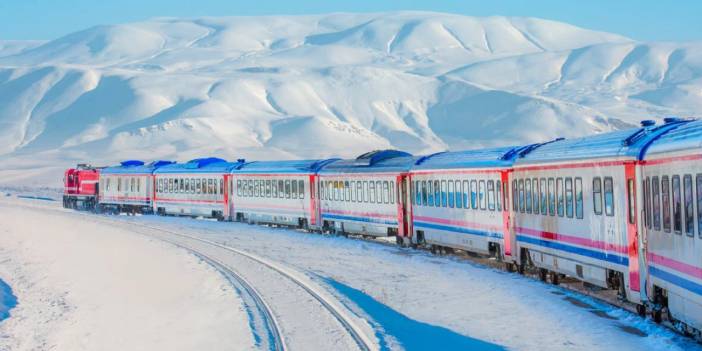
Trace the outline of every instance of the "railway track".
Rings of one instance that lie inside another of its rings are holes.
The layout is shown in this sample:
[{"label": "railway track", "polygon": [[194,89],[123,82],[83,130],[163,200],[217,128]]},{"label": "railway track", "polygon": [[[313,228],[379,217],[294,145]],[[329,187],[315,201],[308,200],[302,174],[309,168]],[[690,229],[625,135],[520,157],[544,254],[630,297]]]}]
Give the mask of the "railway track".
[{"label": "railway track", "polygon": [[[236,286],[238,285],[260,312],[260,324],[265,324],[268,332],[268,341],[263,343],[267,345],[270,350],[289,350],[279,324],[272,310],[258,291],[240,274],[209,254],[205,253],[203,249],[197,247],[194,243],[221,250],[237,255],[268,269],[275,272],[307,293],[335,319],[341,327],[353,340],[358,349],[364,351],[378,350],[378,347],[373,338],[368,337],[355,316],[348,311],[346,307],[305,275],[266,259],[244,251],[209,240],[170,230],[139,223],[129,222],[84,214],[96,220],[113,224],[126,225],[133,231],[137,227],[147,231],[136,231],[143,235],[161,240],[184,249],[195,255],[215,268]],[[154,232],[165,234],[172,237],[164,239],[164,235],[158,235]]]}]

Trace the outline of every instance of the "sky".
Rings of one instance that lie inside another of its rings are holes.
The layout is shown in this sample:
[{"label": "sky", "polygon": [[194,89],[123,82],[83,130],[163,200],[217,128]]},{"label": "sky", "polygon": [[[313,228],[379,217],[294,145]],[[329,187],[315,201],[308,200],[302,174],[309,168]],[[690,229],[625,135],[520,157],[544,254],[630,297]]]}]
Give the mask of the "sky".
[{"label": "sky", "polygon": [[335,12],[374,12],[408,10],[444,12],[476,16],[489,16],[494,15],[535,17],[565,22],[585,28],[616,33],[641,41],[702,41],[702,0],[508,0],[325,0],[260,0],[256,1],[226,0],[18,0],[0,0],[0,40],[49,40],[96,25],[132,22],[155,17],[237,16],[315,14]]}]

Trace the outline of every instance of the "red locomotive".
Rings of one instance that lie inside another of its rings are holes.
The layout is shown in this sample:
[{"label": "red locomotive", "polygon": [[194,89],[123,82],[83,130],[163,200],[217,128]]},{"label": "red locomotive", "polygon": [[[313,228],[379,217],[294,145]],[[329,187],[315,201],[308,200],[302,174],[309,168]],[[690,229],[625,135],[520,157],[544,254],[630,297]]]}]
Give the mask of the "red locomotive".
[{"label": "red locomotive", "polygon": [[64,208],[68,208],[88,210],[94,209],[97,204],[98,185],[99,177],[99,169],[86,164],[79,164],[74,168],[67,169],[64,174],[64,185],[63,204]]}]

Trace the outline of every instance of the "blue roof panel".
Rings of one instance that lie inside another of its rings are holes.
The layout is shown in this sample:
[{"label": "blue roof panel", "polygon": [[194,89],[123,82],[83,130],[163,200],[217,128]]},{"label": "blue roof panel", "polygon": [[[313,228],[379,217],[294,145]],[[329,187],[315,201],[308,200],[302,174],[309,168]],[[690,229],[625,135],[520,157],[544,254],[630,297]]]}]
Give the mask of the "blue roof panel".
[{"label": "blue roof panel", "polygon": [[330,163],[339,160],[337,159],[322,159],[320,160],[298,160],[276,161],[256,161],[243,164],[239,167],[232,170],[232,173],[244,174],[248,173],[250,174],[254,173],[258,174],[265,173],[317,173],[321,168]]},{"label": "blue roof panel", "polygon": [[684,123],[662,135],[655,141],[651,145],[646,152],[646,156],[668,152],[672,152],[685,149],[698,149],[702,148],[702,120],[696,120],[688,123]]},{"label": "blue roof panel", "polygon": [[428,169],[444,169],[467,168],[477,168],[508,167],[512,165],[514,159],[508,155],[519,150],[521,147],[512,146],[508,147],[504,147],[451,152],[444,152],[422,157],[417,160],[412,168],[417,170]]},{"label": "blue roof panel", "polygon": [[321,168],[319,173],[331,174],[332,173],[362,173],[385,172],[403,172],[409,170],[418,158],[408,153],[395,150],[381,150],[369,152],[354,159],[337,160],[325,165]]},{"label": "blue roof panel", "polygon": [[229,173],[234,169],[245,163],[244,159],[236,162],[228,162],[222,159],[216,158],[202,158],[191,160],[185,163],[176,163],[164,166],[157,169],[153,174],[182,174],[205,173]]},{"label": "blue roof panel", "polygon": [[674,121],[661,125],[649,125],[645,127],[617,131],[580,138],[557,141],[543,145],[514,161],[516,165],[523,164],[574,161],[588,159],[597,159],[625,157],[635,159],[641,159],[644,152],[649,145],[670,130],[679,126],[683,121]]},{"label": "blue roof panel", "polygon": [[172,161],[155,161],[149,164],[145,164],[141,161],[129,160],[131,161],[122,161],[120,166],[107,167],[100,170],[101,174],[152,174],[155,170],[159,168],[171,164],[176,163]]}]

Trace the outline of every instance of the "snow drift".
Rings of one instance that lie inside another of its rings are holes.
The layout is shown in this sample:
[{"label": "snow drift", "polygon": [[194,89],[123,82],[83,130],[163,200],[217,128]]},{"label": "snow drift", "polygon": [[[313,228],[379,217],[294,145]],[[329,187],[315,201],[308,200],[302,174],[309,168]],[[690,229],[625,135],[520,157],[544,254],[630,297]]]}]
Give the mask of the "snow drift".
[{"label": "snow drift", "polygon": [[658,119],[670,115],[693,116],[702,106],[702,43],[641,43],[613,34],[593,31],[542,19],[498,17],[480,18],[428,12],[397,12],[393,13],[179,19],[160,18],[138,23],[94,27],[47,42],[0,41],[0,178],[2,183],[47,182],[58,184],[58,170],[79,161],[106,164],[129,158],[185,160],[197,156],[257,159],[353,156],[372,149],[394,147],[418,153],[537,141],[558,137],[572,137],[633,126],[641,119]]}]

